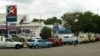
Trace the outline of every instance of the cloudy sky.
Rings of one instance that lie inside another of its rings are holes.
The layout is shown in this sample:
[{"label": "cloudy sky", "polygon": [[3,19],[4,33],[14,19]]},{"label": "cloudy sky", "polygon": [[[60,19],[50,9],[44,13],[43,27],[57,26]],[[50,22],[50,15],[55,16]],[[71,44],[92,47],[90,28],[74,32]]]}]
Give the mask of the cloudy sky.
[{"label": "cloudy sky", "polygon": [[41,15],[41,18],[47,19],[48,18],[55,16],[59,18],[66,12],[73,11],[83,11],[81,12],[86,11],[90,11],[97,14],[97,13],[100,14],[100,0],[0,0],[0,13],[6,13],[6,5],[13,5],[11,4],[17,5],[18,11],[17,9],[18,13],[19,14],[23,14],[32,15],[32,17],[36,18],[40,18]]}]

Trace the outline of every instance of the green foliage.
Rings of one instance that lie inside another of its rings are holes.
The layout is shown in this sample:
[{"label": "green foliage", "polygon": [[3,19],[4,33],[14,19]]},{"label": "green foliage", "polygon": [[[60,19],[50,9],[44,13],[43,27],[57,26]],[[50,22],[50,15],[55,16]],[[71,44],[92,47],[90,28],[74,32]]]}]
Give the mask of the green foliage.
[{"label": "green foliage", "polygon": [[[100,34],[100,29],[99,31],[100,25],[100,16],[96,14],[92,14],[94,13],[87,11],[85,12],[68,12],[64,14],[63,14],[62,18],[64,22],[64,27],[67,28],[71,29],[73,33],[74,32],[78,32],[80,31],[87,32],[99,32]],[[76,21],[75,23],[75,19],[78,19],[77,23]]]},{"label": "green foliage", "polygon": [[34,18],[32,22],[38,22],[40,20],[35,18]]},{"label": "green foliage", "polygon": [[76,18],[77,20],[78,18],[81,13],[79,12],[67,12],[69,13],[65,13],[61,18],[63,19],[64,23],[64,27],[68,29],[71,29],[74,33],[77,29],[77,23],[75,22]]},{"label": "green foliage", "polygon": [[52,29],[48,27],[43,27],[43,29],[41,31],[40,36],[43,38],[41,39],[46,39],[51,37],[51,35]]},{"label": "green foliage", "polygon": [[21,42],[25,42],[25,39],[24,38],[16,37],[11,38],[15,41]]},{"label": "green foliage", "polygon": [[42,19],[38,19],[34,18],[32,22],[38,22],[42,21],[46,24],[50,24],[48,25],[52,24],[56,23],[56,22],[60,24],[62,24],[62,22],[59,18],[58,20],[57,17],[51,17],[53,18],[49,18],[46,20]]},{"label": "green foliage", "polygon": [[53,18],[48,18],[45,22],[45,24],[53,24],[57,22],[57,23],[62,24],[62,22],[59,18],[58,20],[57,17],[51,17]]}]

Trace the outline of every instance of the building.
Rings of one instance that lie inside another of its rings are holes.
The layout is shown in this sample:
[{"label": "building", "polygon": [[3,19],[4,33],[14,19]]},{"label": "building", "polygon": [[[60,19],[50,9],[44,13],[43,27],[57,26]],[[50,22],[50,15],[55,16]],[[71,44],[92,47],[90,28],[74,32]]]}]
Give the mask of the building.
[{"label": "building", "polygon": [[53,29],[53,25],[44,25],[51,28],[52,30],[52,36],[53,34],[55,38],[57,35],[60,39],[63,35],[70,34],[72,34],[71,30],[67,29],[66,29],[60,25],[59,24],[59,28],[57,32],[56,33]]},{"label": "building", "polygon": [[29,22],[31,23],[26,23],[25,25],[25,23],[17,26],[20,28],[22,36],[23,35],[27,37],[25,38],[31,39],[29,38],[40,37],[40,35],[41,29],[46,25],[42,22]]},{"label": "building", "polygon": [[[24,36],[26,36],[26,38],[30,38],[34,36],[35,37],[40,37],[40,32],[42,28],[43,28],[45,24],[42,22],[30,22],[32,21],[28,22],[27,20],[29,19],[29,15],[17,15],[17,22],[8,22],[8,29],[9,27],[8,33],[13,35],[14,34],[20,34]],[[0,23],[0,34],[3,35],[5,34],[6,30],[6,14],[2,13],[0,15],[0,20],[1,18]]]},{"label": "building", "polygon": [[[17,18],[17,22],[8,22],[8,33],[11,34],[17,34],[19,29],[18,29],[17,25],[19,25],[19,23],[24,16],[25,15],[18,15]],[[5,35],[6,29],[6,14],[5,13],[1,13],[0,16],[0,35],[3,35],[1,34]]]},{"label": "building", "polygon": [[[60,24],[59,26],[59,30],[57,34],[56,35],[54,31],[53,33],[53,25],[46,25],[42,22],[30,22],[32,21],[28,22],[29,18],[29,15],[18,15],[17,18],[17,22],[8,22],[8,26],[9,32],[8,30],[9,34],[19,34],[24,36],[28,39],[31,39],[35,37],[40,37],[40,33],[42,28],[45,26],[50,27],[52,30],[52,34],[55,34],[55,36],[58,35],[60,37],[65,34],[71,33],[71,31],[67,29],[68,30],[64,29]],[[0,34],[6,34],[4,33],[6,29],[6,28],[5,24],[6,26],[6,14],[0,14],[0,20],[1,18],[0,23]]]}]

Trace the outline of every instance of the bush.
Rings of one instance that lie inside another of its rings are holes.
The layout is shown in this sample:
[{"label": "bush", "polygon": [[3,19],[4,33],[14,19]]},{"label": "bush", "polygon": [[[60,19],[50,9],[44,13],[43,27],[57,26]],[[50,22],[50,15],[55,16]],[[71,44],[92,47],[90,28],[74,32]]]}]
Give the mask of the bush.
[{"label": "bush", "polygon": [[46,39],[51,37],[51,35],[52,29],[48,27],[43,27],[43,29],[41,31],[40,36],[43,38],[41,39]]},{"label": "bush", "polygon": [[15,41],[21,42],[25,42],[25,39],[24,38],[16,37],[11,38]]}]

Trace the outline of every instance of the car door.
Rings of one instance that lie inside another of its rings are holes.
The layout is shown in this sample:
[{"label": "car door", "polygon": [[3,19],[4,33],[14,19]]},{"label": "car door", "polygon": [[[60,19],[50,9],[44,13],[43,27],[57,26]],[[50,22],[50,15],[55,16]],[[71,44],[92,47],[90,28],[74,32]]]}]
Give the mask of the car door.
[{"label": "car door", "polygon": [[44,40],[42,40],[42,43],[45,48],[47,45],[48,45],[46,41]]},{"label": "car door", "polygon": [[74,38],[75,37],[71,36],[69,38],[69,42],[73,42]]},{"label": "car door", "polygon": [[5,47],[5,40],[3,36],[0,36],[0,47]]},{"label": "car door", "polygon": [[12,40],[10,39],[6,39],[6,47],[14,47],[14,44]]},{"label": "car door", "polygon": [[38,43],[39,47],[43,47],[43,41],[42,40],[38,40]]},{"label": "car door", "polygon": [[69,36],[66,36],[64,37],[66,42],[69,42],[70,38],[69,40]]}]

